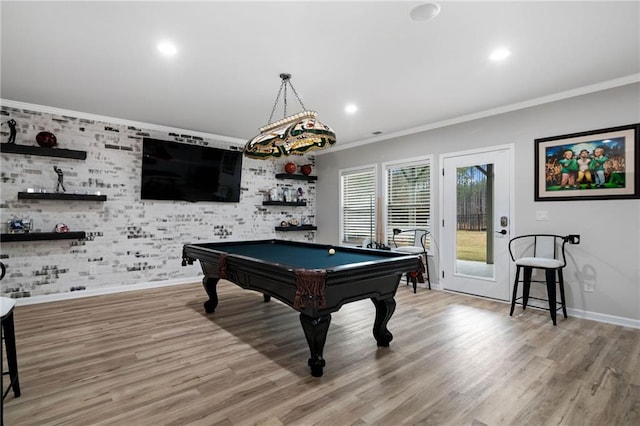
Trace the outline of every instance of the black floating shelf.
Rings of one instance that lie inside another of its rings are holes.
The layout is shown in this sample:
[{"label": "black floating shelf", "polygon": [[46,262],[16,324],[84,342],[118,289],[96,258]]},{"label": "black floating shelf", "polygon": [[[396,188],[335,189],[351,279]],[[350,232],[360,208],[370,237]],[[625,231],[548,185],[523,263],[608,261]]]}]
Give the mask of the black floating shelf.
[{"label": "black floating shelf", "polygon": [[289,174],[284,173],[280,174],[276,174],[276,178],[281,179],[302,180],[311,181],[315,181],[319,178],[316,176],[305,175],[297,174]]},{"label": "black floating shelf", "polygon": [[64,233],[48,232],[11,233],[6,233],[0,234],[0,241],[3,242],[37,241],[50,240],[75,239],[82,239],[86,238],[86,232],[82,231],[80,232],[68,232]]},{"label": "black floating shelf", "polygon": [[263,201],[263,205],[268,206],[306,206],[307,204],[305,201],[295,202],[273,201]]},{"label": "black floating shelf", "polygon": [[4,143],[0,143],[0,152],[6,153],[27,154],[32,155],[54,157],[75,159],[84,160],[86,159],[87,155],[86,151],[81,151],[56,148],[51,148],[36,146],[23,145]]},{"label": "black floating shelf", "polygon": [[275,229],[277,231],[289,232],[296,231],[302,231],[317,230],[317,227],[313,225],[303,225],[299,226],[276,226]]},{"label": "black floating shelf", "polygon": [[65,200],[88,201],[107,201],[107,195],[80,194],[54,193],[22,192],[18,192],[18,199],[46,200]]}]

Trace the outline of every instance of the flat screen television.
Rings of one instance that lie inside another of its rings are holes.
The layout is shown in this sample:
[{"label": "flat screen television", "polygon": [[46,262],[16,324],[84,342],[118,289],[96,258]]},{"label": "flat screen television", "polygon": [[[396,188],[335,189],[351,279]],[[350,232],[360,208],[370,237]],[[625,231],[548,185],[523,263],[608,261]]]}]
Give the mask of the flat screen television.
[{"label": "flat screen television", "polygon": [[144,138],[143,143],[142,175],[141,184],[141,199],[164,200],[180,200],[192,202],[203,201],[230,202],[238,202],[240,197],[242,162],[243,152],[148,138]]}]

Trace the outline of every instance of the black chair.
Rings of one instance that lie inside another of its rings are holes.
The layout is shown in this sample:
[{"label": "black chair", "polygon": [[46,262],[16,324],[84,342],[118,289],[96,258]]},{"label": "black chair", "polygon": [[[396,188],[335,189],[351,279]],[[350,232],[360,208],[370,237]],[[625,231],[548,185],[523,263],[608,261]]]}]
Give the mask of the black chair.
[{"label": "black chair", "polygon": [[[16,398],[20,396],[20,390],[18,374],[17,361],[16,341],[15,336],[13,311],[15,304],[15,300],[7,297],[0,297],[0,316],[2,332],[2,337],[5,343],[8,371],[2,372],[2,376],[9,375],[9,383],[5,391],[4,386],[2,382],[3,395],[2,393],[2,400],[4,400],[12,388]],[[4,277],[6,270],[4,263],[0,262],[1,271],[0,280]]]},{"label": "black chair", "polygon": [[[516,303],[521,304],[525,310],[530,299],[548,301],[548,308],[554,326],[557,325],[557,311],[562,310],[565,319],[567,317],[563,273],[563,269],[566,265],[565,247],[566,243],[579,244],[579,235],[564,236],[549,234],[531,234],[514,237],[509,242],[509,253],[516,266],[516,270],[510,312],[512,317]],[[531,283],[546,283],[547,299],[538,298],[530,296],[530,289]],[[544,270],[545,280],[538,280],[532,279],[534,269]],[[518,285],[521,281],[523,285],[522,296],[517,298]],[[556,285],[558,286],[561,300],[557,302],[556,290]],[[520,280],[521,270],[524,277]]]},{"label": "black chair", "polygon": [[[394,227],[392,239],[394,246],[392,251],[410,254],[416,254],[421,255],[424,262],[426,274],[426,280],[429,289],[431,289],[430,276],[429,272],[428,259],[429,252],[426,247],[426,238],[431,232],[425,229],[412,229],[402,230]],[[414,293],[417,293],[417,282],[425,283],[422,271],[414,271],[406,274],[407,280],[407,286],[412,281]],[[400,234],[406,234],[403,236]]]}]

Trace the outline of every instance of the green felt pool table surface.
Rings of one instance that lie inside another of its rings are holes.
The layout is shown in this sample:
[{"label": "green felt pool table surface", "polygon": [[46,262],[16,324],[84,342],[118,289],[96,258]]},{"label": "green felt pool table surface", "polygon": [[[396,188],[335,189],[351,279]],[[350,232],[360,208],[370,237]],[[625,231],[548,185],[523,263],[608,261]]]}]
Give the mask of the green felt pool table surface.
[{"label": "green felt pool table surface", "polygon": [[[243,256],[294,268],[317,269],[329,269],[341,266],[381,260],[390,258],[385,254],[381,254],[377,251],[373,250],[367,252],[360,251],[354,252],[338,246],[320,245],[294,245],[277,241],[261,242],[241,244],[205,244],[201,246],[217,250],[221,250],[228,254]],[[334,255],[329,254],[329,248],[336,250]]]}]

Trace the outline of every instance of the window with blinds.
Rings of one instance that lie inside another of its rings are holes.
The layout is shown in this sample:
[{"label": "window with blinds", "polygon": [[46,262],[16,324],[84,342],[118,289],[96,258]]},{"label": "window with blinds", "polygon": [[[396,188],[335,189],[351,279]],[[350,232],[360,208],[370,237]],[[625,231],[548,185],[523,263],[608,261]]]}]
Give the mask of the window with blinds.
[{"label": "window with blinds", "polygon": [[375,183],[376,179],[375,166],[365,169],[361,169],[354,171],[341,171],[341,220],[342,228],[341,237],[342,243],[360,245],[366,239],[375,240]]},{"label": "window with blinds", "polygon": [[[386,179],[385,198],[387,202],[385,230],[388,244],[392,245],[393,228],[398,228],[403,230],[416,229],[425,229],[430,231],[430,197],[431,193],[430,160],[424,160],[418,163],[393,164],[385,166]],[[405,233],[397,236],[395,241],[400,245],[414,245],[413,233]],[[430,245],[430,236],[428,235],[426,241],[427,249]]]}]

